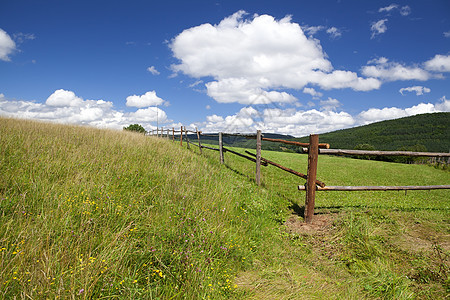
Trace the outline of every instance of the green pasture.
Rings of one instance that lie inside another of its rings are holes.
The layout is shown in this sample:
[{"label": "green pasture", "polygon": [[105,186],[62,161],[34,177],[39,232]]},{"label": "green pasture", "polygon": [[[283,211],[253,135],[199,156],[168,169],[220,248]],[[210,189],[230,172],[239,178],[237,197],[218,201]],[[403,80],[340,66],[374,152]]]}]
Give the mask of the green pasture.
[{"label": "green pasture", "polygon": [[[180,146],[179,142],[131,133],[0,118],[0,298],[48,299],[320,299],[422,299],[445,298],[449,293],[449,191],[369,192],[317,192],[316,216],[319,223],[307,229],[301,221],[305,195],[296,188],[306,181],[272,166],[262,167],[262,186],[254,185],[254,163],[226,152],[224,165],[220,165],[218,152]],[[319,156],[318,179],[329,185],[431,185],[450,183],[450,173],[424,165],[407,165],[333,157]],[[306,174],[307,155],[263,151],[262,156]]]}]

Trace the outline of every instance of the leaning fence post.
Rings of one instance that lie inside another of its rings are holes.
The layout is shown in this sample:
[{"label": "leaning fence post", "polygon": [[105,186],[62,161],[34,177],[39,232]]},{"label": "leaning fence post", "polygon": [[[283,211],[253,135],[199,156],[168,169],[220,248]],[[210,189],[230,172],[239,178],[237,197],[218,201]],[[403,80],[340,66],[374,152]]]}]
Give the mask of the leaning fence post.
[{"label": "leaning fence post", "polygon": [[202,147],[200,139],[200,135],[198,130],[196,126],[196,130],[198,141],[198,143],[200,154],[202,154]]},{"label": "leaning fence post", "polygon": [[261,130],[257,130],[256,149],[256,178],[256,182],[258,186],[260,185],[261,171]]},{"label": "leaning fence post", "polygon": [[222,132],[219,132],[219,145],[220,159],[220,163],[223,164],[224,162],[223,145],[223,136]]},{"label": "leaning fence post", "polygon": [[187,145],[187,149],[190,149],[189,141],[187,133],[189,132],[186,130],[186,127],[184,127],[185,137]]},{"label": "leaning fence post", "polygon": [[318,149],[319,135],[310,135],[309,141],[308,160],[308,166],[307,181],[306,192],[305,209],[304,213],[305,217],[305,223],[311,223],[314,215],[315,198],[316,186],[317,168],[318,158],[319,147]]},{"label": "leaning fence post", "polygon": [[183,134],[183,126],[181,126],[180,133],[180,146],[182,146]]}]

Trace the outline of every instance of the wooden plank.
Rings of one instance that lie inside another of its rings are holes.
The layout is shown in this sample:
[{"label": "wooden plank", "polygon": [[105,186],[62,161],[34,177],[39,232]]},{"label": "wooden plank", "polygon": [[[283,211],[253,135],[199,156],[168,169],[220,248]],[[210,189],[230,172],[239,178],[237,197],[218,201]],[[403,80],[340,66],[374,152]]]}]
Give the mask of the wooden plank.
[{"label": "wooden plank", "polygon": [[[302,147],[308,147],[309,145],[308,143],[304,143],[293,141],[284,140],[280,139],[264,138],[261,139],[264,141],[266,141],[277,142],[292,145],[294,145]],[[319,144],[318,147],[321,148],[327,149],[330,148],[330,145],[325,143],[323,144]]]},{"label": "wooden plank", "polygon": [[198,140],[198,145],[200,153],[201,155],[202,153],[202,147],[200,139],[200,133],[197,128],[196,126],[196,132]]},{"label": "wooden plank", "polygon": [[[318,154],[331,155],[359,155],[382,156],[399,156],[422,157],[450,157],[450,153],[445,153],[423,152],[397,151],[380,151],[358,150],[336,149],[320,149]],[[303,153],[308,153],[308,148],[303,148]]]},{"label": "wooden plank", "polygon": [[[429,186],[333,186],[317,187],[316,190],[319,191],[390,191],[411,190],[431,190],[446,189],[450,189],[450,185],[431,185]],[[298,187],[299,190],[306,190],[306,186],[300,185]]]},{"label": "wooden plank", "polygon": [[[272,165],[290,173],[300,177],[304,179],[307,179],[307,175],[304,174],[278,164],[269,160],[265,158],[261,157],[261,159],[262,161]],[[326,186],[324,185],[326,184],[316,179],[316,184],[322,187]],[[253,155],[251,156],[256,156],[256,155],[248,151],[244,151],[248,154]]]},{"label": "wooden plank", "polygon": [[316,184],[317,168],[319,148],[318,149],[319,139],[319,135],[310,135],[308,159],[307,187],[306,193],[305,206],[305,223],[311,223],[313,219],[314,214],[315,198]]},{"label": "wooden plank", "polygon": [[190,149],[190,146],[189,139],[188,139],[186,127],[184,127],[185,138],[186,140],[187,145],[187,149]]},{"label": "wooden plank", "polygon": [[223,144],[223,135],[221,131],[219,134],[219,143],[220,159],[220,163],[222,164],[224,163],[224,159]]},{"label": "wooden plank", "polygon": [[[244,158],[249,160],[253,162],[256,162],[256,159],[240,153],[234,151],[227,148],[223,148],[224,152],[229,152],[236,155]],[[267,163],[263,162],[262,161],[261,165],[265,166],[269,165]],[[254,156],[256,156],[255,154]]]},{"label": "wooden plank", "polygon": [[220,151],[220,149],[216,148],[214,148],[202,145],[201,147],[207,149],[216,151]]},{"label": "wooden plank", "polygon": [[181,126],[180,133],[180,146],[182,146],[183,136],[183,126]]},{"label": "wooden plank", "polygon": [[256,174],[255,172],[256,182],[259,187],[260,186],[261,174],[261,147],[262,141],[261,130],[257,130],[256,150]]}]

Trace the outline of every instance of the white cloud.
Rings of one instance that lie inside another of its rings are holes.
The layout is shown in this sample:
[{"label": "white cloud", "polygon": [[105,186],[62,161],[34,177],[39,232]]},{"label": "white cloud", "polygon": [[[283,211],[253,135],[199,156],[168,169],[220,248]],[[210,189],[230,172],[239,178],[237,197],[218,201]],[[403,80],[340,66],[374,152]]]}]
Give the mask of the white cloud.
[{"label": "white cloud", "polygon": [[378,11],[379,12],[385,12],[390,13],[391,11],[398,10],[399,12],[402,16],[406,16],[410,14],[411,12],[411,8],[407,5],[400,7],[397,4],[393,3],[388,6],[380,8]]},{"label": "white cloud", "polygon": [[157,96],[155,91],[149,91],[144,94],[139,96],[137,95],[128,96],[126,99],[126,106],[133,107],[143,108],[144,107],[157,106],[166,103],[163,99]]},{"label": "white cloud", "polygon": [[400,8],[400,14],[403,16],[408,16],[411,12],[411,8],[407,5]]},{"label": "white cloud", "polygon": [[334,99],[330,97],[329,96],[327,100],[321,100],[320,103],[321,108],[326,111],[336,111],[336,109],[342,105],[337,99]]},{"label": "white cloud", "polygon": [[205,109],[206,108],[208,110],[212,109],[211,108],[211,106],[210,105],[206,105]]},{"label": "white cloud", "polygon": [[435,55],[435,57],[429,60],[424,63],[426,69],[431,71],[442,72],[450,72],[450,55]]},{"label": "white cloud", "polygon": [[445,96],[444,96],[439,99],[441,101],[437,103],[436,104],[435,106],[438,111],[446,112],[450,112],[450,100],[445,98],[447,97]]},{"label": "white cloud", "polygon": [[421,68],[416,66],[410,67],[394,62],[389,62],[387,58],[382,57],[378,59],[369,61],[368,64],[374,63],[376,65],[370,65],[362,67],[362,74],[369,77],[373,77],[381,79],[386,81],[407,80],[419,80],[424,81],[430,79],[431,75],[426,71]]},{"label": "white cloud", "polygon": [[439,102],[435,104],[427,103],[422,103],[408,108],[402,109],[395,107],[388,107],[381,109],[372,108],[366,111],[361,112],[356,118],[359,124],[363,125],[375,122],[392,119],[400,118],[419,114],[441,112],[450,112],[450,100],[446,100],[444,96]]},{"label": "white cloud", "polygon": [[380,8],[378,11],[381,12],[389,12],[393,10],[394,9],[398,8],[398,5],[394,3],[392,4],[388,5],[390,6]]},{"label": "white cloud", "polygon": [[342,36],[342,32],[337,28],[335,27],[331,27],[326,30],[326,32],[333,38],[338,38]]},{"label": "white cloud", "polygon": [[50,106],[59,107],[66,107],[68,106],[73,107],[77,107],[83,104],[83,100],[80,98],[76,96],[74,92],[61,89],[57,89],[52,95],[50,95],[46,101],[46,105]]},{"label": "white cloud", "polygon": [[303,89],[303,93],[308,94],[310,94],[315,99],[317,99],[323,96],[323,94],[319,92],[317,92],[314,88],[310,88],[306,87]]},{"label": "white cloud", "polygon": [[415,92],[417,96],[422,95],[425,93],[429,93],[432,90],[426,87],[420,86],[411,86],[413,87],[402,88],[398,91],[403,95],[404,95],[403,92]]},{"label": "white cloud", "polygon": [[13,34],[13,37],[15,41],[19,44],[23,43],[27,40],[32,40],[36,39],[36,36],[34,34],[24,33],[20,33],[22,32]]},{"label": "white cloud", "polygon": [[360,77],[352,71],[334,70],[331,63],[327,58],[318,40],[310,37],[306,37],[301,27],[288,16],[280,20],[276,20],[271,16],[267,15],[255,16],[249,19],[244,19],[245,11],[240,11],[224,19],[218,25],[204,24],[184,30],[169,43],[173,54],[180,62],[172,67],[173,72],[180,72],[195,78],[212,77],[214,81],[206,82],[207,94],[219,102],[248,104],[278,102],[283,103],[297,101],[294,96],[281,90],[286,89],[302,90],[307,84],[317,85],[325,89],[348,88],[365,91],[379,88],[381,83],[377,79]]},{"label": "white cloud", "polygon": [[15,43],[8,34],[8,33],[0,28],[0,60],[6,61],[10,61],[10,59],[9,55],[11,55],[16,49],[16,45]]},{"label": "white cloud", "polygon": [[450,31],[445,32],[443,33],[444,37],[449,38],[450,36]]},{"label": "white cloud", "polygon": [[387,27],[385,23],[389,20],[387,19],[383,19],[376,22],[373,22],[371,25],[371,33],[372,31],[371,39],[373,39],[378,35],[385,33],[387,31]]},{"label": "white cloud", "polygon": [[7,100],[4,95],[0,93],[0,115],[18,118],[35,119],[60,123],[86,125],[104,128],[120,129],[130,124],[139,123],[147,129],[156,128],[152,123],[158,119],[160,124],[171,122],[164,111],[155,107],[150,107],[146,109],[139,109],[134,112],[123,112],[115,110],[112,102],[101,100],[84,100],[71,91],[59,89],[50,95],[45,103],[37,103],[32,101],[16,100]]},{"label": "white cloud", "polygon": [[322,26],[302,26],[301,29],[309,35],[311,36],[316,34],[318,32],[322,30],[325,30],[326,27]]},{"label": "white cloud", "polygon": [[161,73],[153,66],[151,66],[147,68],[147,71],[154,75],[158,75]]}]

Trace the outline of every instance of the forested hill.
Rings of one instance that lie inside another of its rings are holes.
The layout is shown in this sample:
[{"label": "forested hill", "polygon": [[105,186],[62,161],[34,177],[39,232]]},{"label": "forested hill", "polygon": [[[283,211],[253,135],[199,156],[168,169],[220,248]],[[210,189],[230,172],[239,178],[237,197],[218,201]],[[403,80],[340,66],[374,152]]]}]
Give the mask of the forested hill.
[{"label": "forested hill", "polygon": [[[364,144],[372,145],[376,150],[396,150],[401,148],[410,147],[417,145],[422,145],[426,147],[427,151],[434,152],[448,152],[450,149],[450,113],[440,113],[424,114],[392,120],[383,121],[363,126],[347,129],[340,130],[320,135],[320,142],[329,143],[333,149],[354,149],[357,145]],[[295,140],[304,142],[308,142],[308,137],[304,137]]]}]

